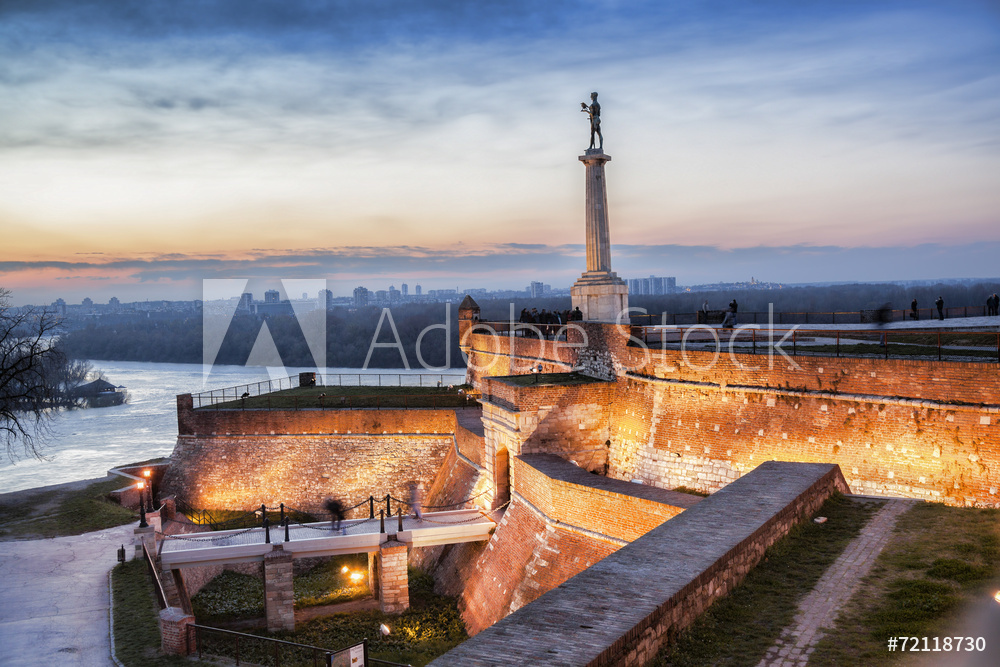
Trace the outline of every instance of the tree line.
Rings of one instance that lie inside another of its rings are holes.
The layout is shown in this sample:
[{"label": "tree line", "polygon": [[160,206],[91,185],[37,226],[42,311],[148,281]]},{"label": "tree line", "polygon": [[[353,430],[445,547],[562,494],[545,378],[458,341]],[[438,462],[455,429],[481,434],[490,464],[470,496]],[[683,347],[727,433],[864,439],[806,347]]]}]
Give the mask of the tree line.
[{"label": "tree line", "polygon": [[[326,313],[326,366],[335,367],[404,368],[403,354],[411,368],[421,366],[416,347],[426,365],[436,367],[465,365],[459,349],[457,308],[453,305],[437,304],[402,304],[385,310],[374,306],[355,309],[336,309]],[[771,303],[776,312],[838,312],[877,308],[889,302],[894,308],[908,309],[914,297],[923,308],[931,307],[938,296],[943,296],[946,306],[982,306],[989,295],[1000,290],[1000,282],[974,284],[945,284],[911,287],[889,284],[866,284],[794,287],[777,290],[733,290],[652,296],[630,295],[630,305],[653,313],[694,313],[707,299],[712,309],[723,309],[735,297],[741,312],[766,311]],[[61,345],[67,355],[75,359],[193,363],[204,363],[202,317],[180,316],[174,319],[118,319],[110,324],[92,323],[63,335]],[[311,366],[316,365],[299,323],[293,315],[262,317],[239,313],[231,320],[214,363],[245,365],[265,322],[284,366]],[[512,315],[516,321],[522,308],[564,312],[571,307],[569,296],[514,300],[487,300],[480,303],[482,321],[507,321]]]}]

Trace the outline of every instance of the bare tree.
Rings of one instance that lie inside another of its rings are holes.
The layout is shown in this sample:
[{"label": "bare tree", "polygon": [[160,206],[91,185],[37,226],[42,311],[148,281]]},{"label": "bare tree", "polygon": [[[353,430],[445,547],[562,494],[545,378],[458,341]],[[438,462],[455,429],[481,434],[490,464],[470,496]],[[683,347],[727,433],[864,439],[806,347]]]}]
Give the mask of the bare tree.
[{"label": "bare tree", "polygon": [[56,383],[51,381],[51,371],[65,362],[55,345],[59,320],[53,313],[33,308],[14,308],[10,306],[10,291],[0,287],[0,436],[4,441],[8,458],[13,461],[24,456],[42,458],[37,437],[44,431],[45,421],[55,398]]}]

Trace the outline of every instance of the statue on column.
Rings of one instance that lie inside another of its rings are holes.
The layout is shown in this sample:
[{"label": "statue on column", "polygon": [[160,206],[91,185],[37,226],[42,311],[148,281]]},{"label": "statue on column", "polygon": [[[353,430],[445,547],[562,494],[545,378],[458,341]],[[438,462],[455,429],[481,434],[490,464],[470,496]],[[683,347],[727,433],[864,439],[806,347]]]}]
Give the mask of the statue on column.
[{"label": "statue on column", "polygon": [[599,150],[603,151],[603,136],[601,132],[601,121],[600,117],[601,109],[600,105],[597,100],[598,93],[594,91],[591,95],[592,104],[588,106],[585,102],[580,103],[582,107],[581,112],[587,112],[589,117],[591,127],[590,148],[591,150],[595,148],[595,134],[599,141]]}]

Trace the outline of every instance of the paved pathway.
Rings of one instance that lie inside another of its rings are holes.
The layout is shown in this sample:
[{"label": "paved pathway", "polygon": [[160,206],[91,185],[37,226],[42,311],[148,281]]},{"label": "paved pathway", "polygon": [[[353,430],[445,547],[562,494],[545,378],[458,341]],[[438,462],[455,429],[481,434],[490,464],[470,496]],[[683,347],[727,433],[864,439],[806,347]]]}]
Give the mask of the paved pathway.
[{"label": "paved pathway", "polygon": [[0,542],[0,634],[3,644],[2,664],[16,666],[52,665],[101,667],[113,664],[110,658],[108,572],[117,562],[117,550],[123,542],[130,551],[134,523],[76,536],[40,540]]},{"label": "paved pathway", "polygon": [[876,514],[820,578],[815,587],[800,603],[798,612],[791,625],[783,630],[775,645],[770,648],[758,667],[804,667],[816,645],[836,619],[840,609],[852,596],[862,578],[868,574],[876,559],[891,537],[894,525],[899,515],[909,509],[917,501],[894,499],[888,501]]}]

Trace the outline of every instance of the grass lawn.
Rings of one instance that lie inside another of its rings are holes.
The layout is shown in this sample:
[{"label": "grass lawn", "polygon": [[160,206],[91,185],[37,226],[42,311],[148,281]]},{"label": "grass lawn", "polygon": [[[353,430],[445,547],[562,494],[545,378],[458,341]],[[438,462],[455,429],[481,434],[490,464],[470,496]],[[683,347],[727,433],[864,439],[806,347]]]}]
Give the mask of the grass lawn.
[{"label": "grass lawn", "polygon": [[387,387],[363,386],[329,386],[301,387],[268,393],[243,399],[232,400],[198,409],[329,409],[352,408],[451,408],[477,405],[467,392],[468,385],[457,385],[452,387],[431,387],[401,386]]},{"label": "grass lawn", "polygon": [[765,557],[729,595],[717,601],[673,643],[663,649],[651,664],[663,667],[703,667],[707,665],[757,665],[794,616],[800,599],[810,591],[826,569],[840,554],[881,504],[857,502],[838,494],[825,502],[816,515],[828,517],[828,522],[819,525],[808,519],[767,550]]},{"label": "grass lawn", "polygon": [[809,665],[828,666],[849,664],[872,666],[906,664],[912,656],[886,650],[888,638],[894,636],[941,637],[965,633],[951,632],[964,607],[981,596],[991,595],[1000,578],[1000,510],[949,507],[939,504],[919,504],[899,518],[893,537],[879,557],[873,570],[842,612],[833,631],[820,642]]},{"label": "grass lawn", "polygon": [[138,513],[123,507],[107,498],[108,493],[127,485],[125,478],[116,478],[95,482],[82,488],[68,486],[43,493],[25,492],[0,505],[0,535],[5,539],[37,539],[80,534],[138,521]]},{"label": "grass lawn", "polygon": [[159,654],[160,636],[158,625],[158,608],[144,560],[136,559],[117,566],[112,571],[112,592],[113,602],[115,651],[118,658],[126,667],[173,667],[192,664],[190,660],[177,656],[166,656]]},{"label": "grass lawn", "polygon": [[[464,641],[468,637],[460,617],[455,599],[436,595],[433,591],[433,580],[427,575],[412,569],[409,573],[409,588],[411,608],[402,614],[389,615],[376,611],[363,611],[335,614],[298,624],[295,633],[267,633],[262,630],[249,631],[260,636],[269,636],[302,644],[330,649],[340,649],[369,639],[369,657],[390,661],[422,666]],[[249,640],[241,640],[241,659],[251,662],[266,661],[264,642],[256,646]],[[206,638],[206,652],[229,657],[234,652],[234,644],[230,638]],[[391,630],[391,635],[383,636],[379,631],[379,625],[385,623]],[[294,664],[292,654],[282,658],[282,664]],[[309,664],[311,657],[306,651],[302,655],[303,664]],[[305,589],[296,584],[296,598],[305,593]],[[259,614],[263,613],[261,585]],[[238,585],[235,578],[229,585]]]}]

